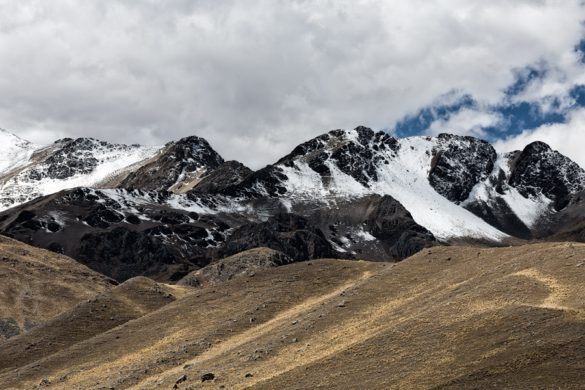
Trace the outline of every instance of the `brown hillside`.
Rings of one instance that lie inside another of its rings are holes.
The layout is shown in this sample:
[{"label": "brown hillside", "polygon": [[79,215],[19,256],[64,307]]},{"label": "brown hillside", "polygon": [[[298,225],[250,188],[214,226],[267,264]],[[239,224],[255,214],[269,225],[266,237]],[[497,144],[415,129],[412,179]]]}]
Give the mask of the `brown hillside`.
[{"label": "brown hillside", "polygon": [[54,317],[78,303],[112,287],[112,282],[102,275],[89,269],[70,258],[30,246],[0,235],[0,340],[14,336]]},{"label": "brown hillside", "polygon": [[[248,388],[275,389],[354,388],[358,389],[505,388],[583,388],[585,374],[585,244],[553,243],[504,248],[439,247],[424,251],[398,264],[327,260],[291,264],[229,281],[224,284],[200,289],[155,311],[32,363],[0,373],[0,387],[18,389],[39,386],[58,389]],[[213,379],[202,382],[202,375],[213,373]]]},{"label": "brown hillside", "polygon": [[0,356],[0,372],[25,365],[39,360],[127,322],[140,317],[161,307],[185,295],[191,289],[186,287],[172,286],[161,284],[144,277],[136,277],[79,304],[45,323],[38,326],[26,333],[6,341],[2,345],[2,352]]},{"label": "brown hillside", "polygon": [[261,270],[286,264],[293,262],[291,258],[279,251],[263,247],[243,251],[237,254],[216,261],[198,270],[191,272],[179,281],[179,285],[198,287],[203,287],[222,283],[237,277],[252,275]]}]

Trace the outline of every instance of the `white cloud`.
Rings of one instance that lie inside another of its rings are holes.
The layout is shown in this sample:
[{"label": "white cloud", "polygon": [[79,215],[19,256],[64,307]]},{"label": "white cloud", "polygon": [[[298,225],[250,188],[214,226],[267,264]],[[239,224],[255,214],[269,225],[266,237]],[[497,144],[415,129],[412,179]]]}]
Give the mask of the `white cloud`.
[{"label": "white cloud", "polygon": [[465,108],[449,115],[449,117],[444,119],[438,119],[431,124],[426,133],[432,135],[437,135],[440,133],[447,133],[472,136],[485,139],[486,135],[484,129],[488,127],[496,126],[504,120],[501,115],[497,113],[487,112],[469,108]]},{"label": "white cloud", "polygon": [[571,113],[566,123],[561,123],[545,125],[533,130],[527,130],[518,135],[496,142],[494,145],[499,152],[506,152],[516,150],[521,150],[528,144],[535,141],[542,141],[550,145],[553,149],[557,150],[585,168],[585,108],[581,108]]},{"label": "white cloud", "polygon": [[119,142],[161,143],[193,133],[207,138],[225,158],[238,159],[254,167],[273,161],[302,141],[332,128],[349,128],[361,124],[376,128],[391,128],[399,118],[429,104],[449,91],[456,90],[471,94],[481,105],[495,104],[504,100],[504,90],[513,82],[515,72],[529,64],[544,63],[552,70],[550,78],[525,93],[527,98],[538,99],[549,94],[562,93],[585,73],[572,48],[584,34],[585,11],[581,0],[495,0],[397,1],[375,0],[226,0],[118,1],[33,0],[0,0],[0,126],[39,143],[63,136],[91,136]]}]

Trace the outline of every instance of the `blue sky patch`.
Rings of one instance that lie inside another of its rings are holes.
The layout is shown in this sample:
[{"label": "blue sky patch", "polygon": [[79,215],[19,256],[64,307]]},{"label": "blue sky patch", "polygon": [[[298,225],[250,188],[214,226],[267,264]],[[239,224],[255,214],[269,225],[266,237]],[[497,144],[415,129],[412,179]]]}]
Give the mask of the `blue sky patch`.
[{"label": "blue sky patch", "polygon": [[420,109],[416,114],[407,116],[397,123],[394,129],[394,134],[399,137],[405,137],[424,133],[431,125],[434,121],[442,119],[448,119],[450,115],[459,111],[462,109],[474,107],[476,104],[475,100],[469,95],[465,95],[454,103],[450,104],[441,104]]},{"label": "blue sky patch", "polygon": [[580,42],[575,48],[576,51],[580,53],[581,57],[581,62],[584,63],[585,63],[585,39],[584,39],[580,41]]},{"label": "blue sky patch", "polygon": [[[503,120],[499,122],[497,126],[482,128],[488,141],[493,141],[518,134],[525,130],[531,130],[546,124],[565,123],[570,111],[580,107],[585,107],[585,85],[575,85],[568,95],[571,102],[568,107],[557,97],[550,97],[547,103],[548,108],[545,113],[538,102],[515,101],[511,99],[521,93],[533,82],[546,76],[547,68],[544,63],[536,66],[530,66],[518,71],[514,83],[506,89],[506,98],[502,104],[482,108],[471,95],[465,95],[454,103],[450,104],[440,104],[422,108],[416,114],[406,116],[398,122],[390,132],[399,137],[404,137],[425,134],[434,122],[441,120],[447,121],[453,115],[464,109],[474,109],[499,115]],[[585,59],[585,39],[578,45],[577,50],[582,51]],[[446,127],[445,132],[450,131]]]}]

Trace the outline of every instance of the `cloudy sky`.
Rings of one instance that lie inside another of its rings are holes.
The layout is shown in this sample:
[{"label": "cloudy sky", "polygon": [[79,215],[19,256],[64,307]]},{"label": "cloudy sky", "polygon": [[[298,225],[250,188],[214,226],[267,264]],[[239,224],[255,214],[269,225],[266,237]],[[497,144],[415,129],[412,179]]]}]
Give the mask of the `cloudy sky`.
[{"label": "cloudy sky", "polygon": [[364,125],[400,136],[449,132],[479,136],[496,143],[500,150],[519,148],[536,139],[544,140],[585,166],[585,3],[581,0],[329,0],[85,0],[0,0],[0,127],[37,143],[47,143],[61,137],[90,136],[115,142],[160,144],[192,133],[206,138],[226,159],[238,159],[256,169],[289,152],[296,144],[331,129]]}]

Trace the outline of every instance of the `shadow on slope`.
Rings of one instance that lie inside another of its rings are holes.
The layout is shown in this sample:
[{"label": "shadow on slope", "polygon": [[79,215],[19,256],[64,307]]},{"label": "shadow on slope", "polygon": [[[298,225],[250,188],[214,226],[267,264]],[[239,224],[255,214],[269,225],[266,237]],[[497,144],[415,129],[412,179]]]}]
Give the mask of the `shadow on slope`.
[{"label": "shadow on slope", "polygon": [[142,317],[65,349],[37,362],[0,373],[0,384],[6,388],[30,388],[44,381],[57,389],[108,387],[142,389],[165,388],[298,388],[482,388],[490,386],[517,388],[545,387],[577,388],[582,384],[585,356],[585,284],[585,244],[549,243],[507,248],[438,247],[425,250],[401,263],[389,264],[336,260],[324,260],[290,264],[201,289]]}]

